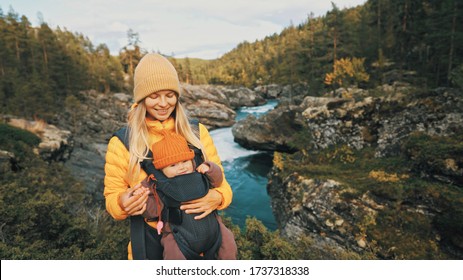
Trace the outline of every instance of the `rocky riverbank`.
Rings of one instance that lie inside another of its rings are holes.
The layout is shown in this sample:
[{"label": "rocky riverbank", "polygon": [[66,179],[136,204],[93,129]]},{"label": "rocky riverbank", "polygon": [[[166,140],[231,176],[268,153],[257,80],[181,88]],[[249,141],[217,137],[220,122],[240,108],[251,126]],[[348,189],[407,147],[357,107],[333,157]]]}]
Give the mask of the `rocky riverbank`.
[{"label": "rocky riverbank", "polygon": [[[410,87],[391,87],[386,85],[376,90],[382,92],[381,96],[370,96],[367,91],[360,92],[356,98],[342,98],[306,96],[299,105],[286,104],[280,105],[266,115],[258,119],[251,116],[233,126],[233,134],[236,142],[249,149],[271,150],[283,152],[296,151],[297,142],[302,134],[307,140],[305,150],[321,150],[337,145],[345,145],[356,150],[371,147],[375,148],[375,157],[395,156],[402,153],[401,146],[407,137],[417,132],[432,136],[452,136],[457,132],[463,130],[463,101],[462,94],[459,90],[443,88],[424,92],[411,92],[417,90]],[[446,182],[460,183],[463,170],[461,158],[448,158],[447,165],[435,166],[434,174],[428,174]]]},{"label": "rocky riverbank", "polygon": [[319,97],[295,95],[295,99],[301,99],[300,103],[294,101],[290,104],[282,103],[266,115],[258,119],[250,117],[237,123],[233,128],[235,141],[250,149],[259,149],[283,151],[295,150],[291,145],[293,135],[300,132],[306,132],[310,138],[311,149],[323,149],[330,146],[340,144],[347,144],[351,147],[358,149],[374,145],[377,150],[377,157],[392,155],[397,153],[397,147],[402,139],[408,135],[417,131],[432,135],[452,135],[454,131],[462,128],[463,122],[462,107],[463,103],[460,92],[452,89],[439,89],[415,95],[407,95],[413,88],[401,87],[391,87],[386,85],[377,89],[384,94],[378,97],[370,96],[368,92],[362,91],[354,98]]},{"label": "rocky riverbank", "polygon": [[[182,101],[191,116],[197,118],[211,129],[233,125],[236,107],[260,105],[268,98],[278,98],[279,106],[261,118],[248,117],[232,126],[236,142],[251,149],[276,151],[267,189],[272,201],[272,208],[282,235],[290,239],[297,239],[307,235],[313,240],[311,249],[319,251],[334,250],[329,256],[346,255],[351,251],[364,258],[407,259],[446,259],[463,257],[463,204],[463,156],[461,144],[463,133],[463,99],[461,91],[449,89],[421,90],[398,84],[383,86],[371,91],[357,90],[328,97],[309,96],[309,89],[303,85],[282,86],[272,85],[259,87],[254,90],[232,87],[183,85]],[[46,161],[64,161],[76,177],[84,179],[88,191],[98,201],[104,201],[102,197],[106,144],[113,132],[124,125],[127,112],[132,102],[131,96],[123,93],[107,94],[87,90],[66,103],[63,113],[53,123],[40,126],[38,122],[29,122],[9,116],[3,118],[16,126],[35,131],[42,141],[37,151]],[[2,167],[19,164],[14,155],[8,151],[0,151],[0,160]]]},{"label": "rocky riverbank", "polygon": [[235,141],[251,149],[276,150],[273,169],[269,175],[268,193],[271,197],[273,211],[283,235],[289,238],[298,238],[303,234],[313,239],[317,250],[325,248],[342,252],[354,251],[365,257],[409,259],[462,258],[463,250],[462,214],[463,160],[460,138],[463,134],[463,99],[461,91],[452,89],[420,90],[404,85],[385,85],[371,92],[358,90],[350,97],[328,97],[296,96],[292,101],[281,104],[272,112],[258,119],[251,117],[237,123],[233,129]]}]

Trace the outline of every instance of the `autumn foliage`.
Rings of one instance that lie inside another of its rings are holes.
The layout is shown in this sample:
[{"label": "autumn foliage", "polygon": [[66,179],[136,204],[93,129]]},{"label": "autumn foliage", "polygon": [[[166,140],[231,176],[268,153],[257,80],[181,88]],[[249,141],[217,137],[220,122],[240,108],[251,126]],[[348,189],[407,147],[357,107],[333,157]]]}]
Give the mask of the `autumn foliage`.
[{"label": "autumn foliage", "polygon": [[361,82],[367,82],[369,79],[369,75],[366,71],[364,65],[365,58],[357,58],[342,58],[334,62],[333,72],[327,73],[325,76],[324,84],[330,85],[334,88],[341,87],[357,86]]}]

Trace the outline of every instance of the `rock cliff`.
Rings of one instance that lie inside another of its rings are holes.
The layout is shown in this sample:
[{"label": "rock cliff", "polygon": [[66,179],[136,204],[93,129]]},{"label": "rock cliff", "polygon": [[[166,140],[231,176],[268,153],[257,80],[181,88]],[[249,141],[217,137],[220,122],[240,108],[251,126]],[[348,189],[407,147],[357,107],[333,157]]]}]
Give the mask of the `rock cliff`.
[{"label": "rock cliff", "polygon": [[[463,254],[463,236],[460,219],[463,181],[463,159],[459,137],[463,131],[463,97],[460,91],[453,89],[441,89],[411,93],[412,89],[383,86],[381,96],[359,96],[355,98],[305,97],[300,104],[279,106],[265,118],[255,119],[249,118],[237,123],[234,129],[236,141],[252,148],[270,149],[284,152],[296,147],[301,151],[282,158],[276,153],[267,188],[271,198],[272,208],[282,234],[290,238],[296,238],[302,234],[312,237],[318,249],[331,248],[341,251],[354,251],[368,257],[405,259],[412,258],[461,258]],[[282,138],[291,139],[291,133],[298,133],[305,140],[304,145],[297,143],[284,147]],[[343,152],[334,147],[346,147],[347,155],[339,166],[328,164]],[[271,118],[282,114],[292,114],[294,119],[275,118],[276,122]],[[323,158],[317,167],[309,154],[314,158]],[[355,158],[355,150],[369,159]],[[405,164],[394,161],[400,158],[410,160]],[[386,168],[392,175],[374,169]],[[264,130],[268,125],[280,128]],[[352,169],[345,168],[351,163]]]},{"label": "rock cliff", "polygon": [[340,144],[346,144],[356,149],[372,146],[376,146],[376,156],[380,157],[393,155],[399,152],[398,148],[402,139],[414,132],[421,132],[431,135],[452,135],[455,130],[463,128],[463,99],[460,92],[452,89],[438,89],[411,96],[406,92],[414,90],[406,87],[394,88],[386,85],[376,90],[386,93],[379,97],[367,97],[345,98],[305,96],[301,102],[296,105],[286,104],[280,105],[266,115],[258,119],[249,117],[235,124],[233,130],[235,141],[247,148],[254,149],[285,151],[295,150],[291,143],[292,137],[295,133],[304,132],[310,137],[310,149],[323,149],[330,146]]},{"label": "rock cliff", "polygon": [[[414,186],[411,180],[396,184],[385,182],[361,186],[315,176],[302,175],[274,166],[270,174],[267,189],[270,196],[273,211],[282,235],[290,239],[296,240],[302,236],[308,236],[314,241],[312,246],[305,250],[333,250],[344,256],[353,251],[359,254],[360,258],[399,259],[461,259],[463,255],[463,235],[461,231],[461,192],[444,185],[437,185],[431,182],[421,181]],[[333,169],[330,173],[337,173]],[[294,165],[302,162],[293,162]]]},{"label": "rock cliff", "polygon": [[309,93],[309,89],[307,85],[303,84],[298,84],[282,86],[274,84],[271,85],[259,86],[254,89],[255,92],[260,94],[267,99],[278,99],[279,105],[273,110],[258,118],[252,115],[248,115],[245,119],[240,121],[233,125],[232,132],[234,136],[234,141],[247,149],[289,152],[294,152],[295,148],[292,145],[292,136],[302,130],[305,123],[302,113],[304,110],[304,105],[299,105]]},{"label": "rock cliff", "polygon": [[291,239],[304,235],[310,236],[319,249],[326,247],[334,248],[339,251],[353,250],[361,253],[367,246],[373,246],[367,243],[364,232],[361,232],[358,220],[374,218],[379,210],[385,207],[376,203],[366,194],[363,198],[347,201],[343,195],[353,192],[335,180],[318,180],[301,176],[295,173],[282,178],[277,167],[273,167],[267,187],[276,219],[283,235]]},{"label": "rock cliff", "polygon": [[275,110],[273,110],[258,118],[252,115],[248,115],[245,119],[235,124],[232,128],[232,132],[234,137],[234,141],[244,147],[249,149],[260,150],[290,152],[296,151],[291,145],[291,136],[300,131],[301,131],[303,125],[300,115],[302,112],[299,106],[289,105],[287,106],[280,106]]}]

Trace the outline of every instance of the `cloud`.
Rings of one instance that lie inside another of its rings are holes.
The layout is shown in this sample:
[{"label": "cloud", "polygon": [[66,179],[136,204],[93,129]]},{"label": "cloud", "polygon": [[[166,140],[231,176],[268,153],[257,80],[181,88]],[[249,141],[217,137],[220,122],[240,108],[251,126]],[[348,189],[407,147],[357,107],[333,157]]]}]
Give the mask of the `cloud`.
[{"label": "cloud", "polygon": [[[210,59],[215,58],[230,50],[241,42],[247,41],[251,42],[279,32],[291,23],[296,24],[302,23],[312,11],[317,16],[322,15],[331,9],[331,1],[281,0],[170,0],[110,0],[63,0],[59,1],[47,0],[15,0],[11,3],[1,4],[5,12],[11,4],[19,15],[25,14],[32,23],[36,16],[37,12],[41,11],[46,22],[53,27],[60,26],[72,31],[81,33],[90,38],[95,45],[105,43],[110,49],[113,54],[117,54],[122,47],[127,44],[127,32],[129,28],[138,33],[141,41],[141,46],[149,51],[160,51],[167,54],[175,53],[179,57],[197,57]],[[339,8],[361,4],[367,0],[335,0]]]}]

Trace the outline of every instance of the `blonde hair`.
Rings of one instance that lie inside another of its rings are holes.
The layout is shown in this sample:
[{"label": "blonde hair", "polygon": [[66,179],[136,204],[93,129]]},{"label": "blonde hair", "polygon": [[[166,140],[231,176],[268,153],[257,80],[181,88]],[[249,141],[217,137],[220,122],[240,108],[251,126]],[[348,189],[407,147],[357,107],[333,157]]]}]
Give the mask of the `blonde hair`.
[{"label": "blonde hair", "polygon": [[[147,156],[150,149],[149,136],[148,128],[145,121],[147,112],[143,99],[139,104],[128,113],[128,122],[129,156],[129,163],[127,173],[128,182],[138,179],[140,172],[140,162],[148,158]],[[174,113],[175,125],[175,132],[184,137],[187,141],[189,143],[199,149],[201,149],[204,159],[207,160],[206,155],[199,137],[199,126],[197,127],[198,131],[194,131],[190,124],[189,120],[181,104],[178,100],[176,106]],[[178,99],[178,93],[177,95],[177,101]]]}]

